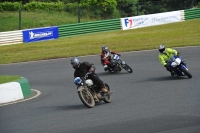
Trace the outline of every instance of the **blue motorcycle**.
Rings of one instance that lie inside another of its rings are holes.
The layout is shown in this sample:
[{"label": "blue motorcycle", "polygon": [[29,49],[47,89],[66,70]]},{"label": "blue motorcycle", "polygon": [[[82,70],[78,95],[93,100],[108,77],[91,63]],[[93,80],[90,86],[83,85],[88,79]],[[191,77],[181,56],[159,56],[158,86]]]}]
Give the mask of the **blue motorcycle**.
[{"label": "blue motorcycle", "polygon": [[171,70],[170,70],[172,74],[172,76],[189,76],[187,77],[192,78],[192,76],[188,70],[188,69],[185,62],[181,57],[174,55],[172,56],[171,56],[168,62],[167,62],[170,67]]}]

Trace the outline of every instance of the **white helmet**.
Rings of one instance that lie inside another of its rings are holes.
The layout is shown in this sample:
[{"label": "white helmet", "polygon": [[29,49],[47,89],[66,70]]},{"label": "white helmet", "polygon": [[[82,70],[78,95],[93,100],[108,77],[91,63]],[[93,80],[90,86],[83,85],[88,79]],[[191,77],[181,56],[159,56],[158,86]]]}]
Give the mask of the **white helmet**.
[{"label": "white helmet", "polygon": [[165,46],[164,45],[160,45],[158,49],[160,53],[163,53],[165,50]]}]

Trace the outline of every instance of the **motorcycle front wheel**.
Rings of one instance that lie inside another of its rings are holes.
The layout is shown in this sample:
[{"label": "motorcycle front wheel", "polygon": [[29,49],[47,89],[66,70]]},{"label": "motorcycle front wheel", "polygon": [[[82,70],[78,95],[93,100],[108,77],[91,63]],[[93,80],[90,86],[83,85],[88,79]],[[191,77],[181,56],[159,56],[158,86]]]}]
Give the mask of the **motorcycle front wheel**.
[{"label": "motorcycle front wheel", "polygon": [[184,74],[188,76],[190,78],[192,78],[192,76],[188,70],[184,68],[180,69],[182,70]]},{"label": "motorcycle front wheel", "polygon": [[127,72],[132,73],[133,70],[132,69],[129,65],[125,64],[123,67]]},{"label": "motorcycle front wheel", "polygon": [[89,108],[93,108],[95,106],[95,102],[93,97],[91,93],[86,89],[83,89],[78,92],[79,97],[84,105]]}]

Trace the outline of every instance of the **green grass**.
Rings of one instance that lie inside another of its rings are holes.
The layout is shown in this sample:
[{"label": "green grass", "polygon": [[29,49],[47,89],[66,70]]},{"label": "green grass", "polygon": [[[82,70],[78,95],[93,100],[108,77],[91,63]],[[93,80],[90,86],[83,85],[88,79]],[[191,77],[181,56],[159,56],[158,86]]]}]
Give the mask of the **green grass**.
[{"label": "green grass", "polygon": [[18,80],[22,77],[18,76],[12,75],[14,76],[1,75],[3,76],[0,76],[0,84],[4,83],[11,82]]},{"label": "green grass", "polygon": [[69,37],[61,38],[55,40],[38,42],[20,44],[4,46],[0,46],[0,64],[4,64],[22,62],[41,60],[61,58],[65,58],[74,56],[89,55],[93,55],[100,54],[102,45],[107,45],[111,49],[115,51],[122,52],[142,50],[153,49],[157,49],[158,45],[163,44],[167,47],[193,46],[200,46],[200,19],[196,19],[194,20],[190,20],[183,22],[169,24],[157,26],[142,28],[131,30],[122,31],[122,30],[92,34],[88,34],[86,35]]},{"label": "green grass", "polygon": [[[26,29],[35,28],[53,26],[64,25],[69,24],[78,23],[78,17],[76,16],[74,16],[66,12],[58,12],[52,11],[46,12],[48,11],[36,11],[34,12],[22,11],[21,15],[22,17],[22,29]],[[18,11],[14,12],[10,12],[6,11],[7,12],[0,12],[0,32],[18,30],[19,28],[19,13]],[[84,22],[95,21],[94,19],[90,19],[86,17],[82,18],[81,17],[81,22]]]}]

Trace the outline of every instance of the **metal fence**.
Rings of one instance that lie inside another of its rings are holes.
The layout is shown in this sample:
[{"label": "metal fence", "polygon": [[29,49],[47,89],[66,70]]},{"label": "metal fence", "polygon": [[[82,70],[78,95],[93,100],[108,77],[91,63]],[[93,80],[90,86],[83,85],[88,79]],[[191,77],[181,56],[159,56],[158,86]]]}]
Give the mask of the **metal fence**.
[{"label": "metal fence", "polygon": [[90,22],[74,24],[62,25],[58,27],[59,31],[59,37],[63,37],[77,35],[85,34],[90,33],[101,32],[106,31],[119,30],[121,29],[120,20],[121,19],[113,19],[109,20],[106,20]]},{"label": "metal fence", "polygon": [[200,18],[200,8],[192,8],[194,9],[190,9],[184,10],[184,15],[185,13],[184,17],[185,15],[185,20],[193,19]]}]

